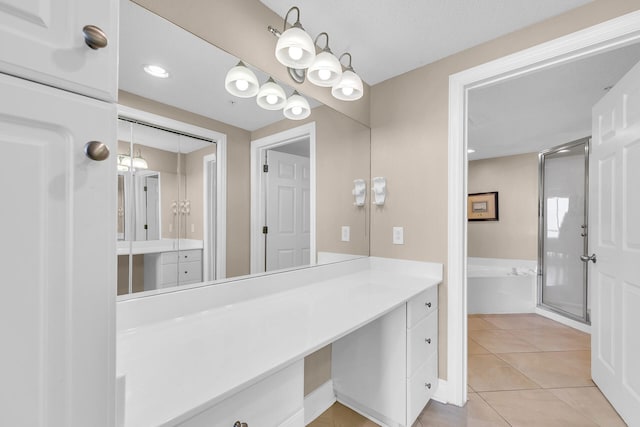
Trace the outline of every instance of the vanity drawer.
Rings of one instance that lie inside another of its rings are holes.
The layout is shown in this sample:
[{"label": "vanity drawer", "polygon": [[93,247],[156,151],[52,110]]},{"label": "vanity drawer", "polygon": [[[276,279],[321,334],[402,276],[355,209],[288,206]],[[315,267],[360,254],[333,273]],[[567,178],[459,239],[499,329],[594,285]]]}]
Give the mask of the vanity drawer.
[{"label": "vanity drawer", "polygon": [[175,263],[171,264],[164,264],[160,266],[161,274],[158,278],[158,287],[163,288],[167,285],[171,286],[175,286],[177,282],[178,278],[178,265]]},{"label": "vanity drawer", "polygon": [[160,259],[160,263],[163,264],[176,264],[178,261],[178,252],[174,251],[170,251],[172,252],[165,252],[161,253]]},{"label": "vanity drawer", "polygon": [[202,251],[198,249],[194,250],[182,250],[178,252],[178,258],[182,264],[182,262],[187,262],[200,261],[202,258]]},{"label": "vanity drawer", "polygon": [[178,271],[179,283],[180,285],[192,283],[201,282],[202,280],[202,265],[200,261],[195,261],[193,262],[181,262],[178,266]]},{"label": "vanity drawer", "polygon": [[436,390],[438,383],[438,377],[437,354],[435,354],[419,367],[415,374],[410,377],[407,384],[407,411],[408,421],[407,425],[412,425]]},{"label": "vanity drawer", "polygon": [[292,365],[245,389],[186,421],[179,425],[183,427],[232,427],[236,421],[247,423],[248,427],[277,427],[281,426],[302,427],[304,423],[303,410],[303,379],[304,375],[303,361],[301,360]]},{"label": "vanity drawer", "polygon": [[438,316],[437,311],[432,313],[408,330],[407,343],[408,341],[407,356],[407,376],[411,377],[425,361],[429,359],[432,355],[436,353],[438,346]]},{"label": "vanity drawer", "polygon": [[421,320],[437,310],[438,300],[438,287],[435,286],[428,289],[410,300],[407,304],[407,327],[411,328]]}]

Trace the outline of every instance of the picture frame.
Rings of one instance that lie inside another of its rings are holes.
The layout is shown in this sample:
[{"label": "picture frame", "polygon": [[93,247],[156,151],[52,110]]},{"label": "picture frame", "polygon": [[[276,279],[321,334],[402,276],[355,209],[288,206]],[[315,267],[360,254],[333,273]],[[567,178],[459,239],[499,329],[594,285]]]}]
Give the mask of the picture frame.
[{"label": "picture frame", "polygon": [[498,192],[487,192],[483,193],[478,193],[468,194],[467,209],[468,221],[499,221],[499,215]]}]

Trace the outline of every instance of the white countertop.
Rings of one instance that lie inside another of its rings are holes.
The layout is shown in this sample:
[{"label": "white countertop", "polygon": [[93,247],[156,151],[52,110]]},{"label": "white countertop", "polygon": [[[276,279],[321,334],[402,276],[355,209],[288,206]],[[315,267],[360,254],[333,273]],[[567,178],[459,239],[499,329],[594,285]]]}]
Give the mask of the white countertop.
[{"label": "white countertop", "polygon": [[[144,324],[118,332],[117,346],[117,373],[126,376],[125,425],[133,427],[175,425],[284,367],[387,313],[426,289],[442,281],[442,266],[438,264],[383,260],[384,269],[372,261],[369,267],[356,272],[233,303],[167,320]],[[421,274],[401,268],[388,268],[395,263],[418,265],[440,266]],[[314,269],[308,269],[311,283]]]},{"label": "white countertop", "polygon": [[203,249],[203,240],[185,239],[159,239],[161,240],[137,241],[117,241],[117,255],[127,255],[130,253],[135,255],[175,251],[180,250]]}]

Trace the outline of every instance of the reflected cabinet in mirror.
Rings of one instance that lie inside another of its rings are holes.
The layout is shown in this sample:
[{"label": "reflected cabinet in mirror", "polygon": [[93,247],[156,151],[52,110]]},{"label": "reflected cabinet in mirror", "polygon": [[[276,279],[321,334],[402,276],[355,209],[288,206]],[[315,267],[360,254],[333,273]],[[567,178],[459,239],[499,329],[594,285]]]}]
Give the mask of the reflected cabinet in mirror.
[{"label": "reflected cabinet in mirror", "polygon": [[[311,114],[301,121],[284,118],[283,111],[260,108],[255,98],[238,98],[225,89],[225,76],[240,60],[128,0],[122,0],[120,25],[119,98],[120,107],[117,187],[118,295],[158,292],[251,274],[268,272],[369,255],[370,163],[370,128],[302,94],[309,103]],[[166,69],[166,78],[155,77],[145,72],[147,65],[160,65]],[[364,202],[353,195],[356,182],[365,183]],[[271,77],[248,65],[262,85]],[[295,90],[285,82],[276,82],[291,96]]]}]

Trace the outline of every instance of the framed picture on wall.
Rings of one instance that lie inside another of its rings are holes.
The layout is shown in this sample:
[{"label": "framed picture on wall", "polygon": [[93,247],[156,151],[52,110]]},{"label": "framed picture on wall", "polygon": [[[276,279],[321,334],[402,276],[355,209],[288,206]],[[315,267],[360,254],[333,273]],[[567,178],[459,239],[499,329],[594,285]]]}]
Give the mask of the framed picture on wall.
[{"label": "framed picture on wall", "polygon": [[469,221],[498,221],[499,219],[498,192],[488,192],[484,193],[476,193],[468,195],[467,212]]}]

